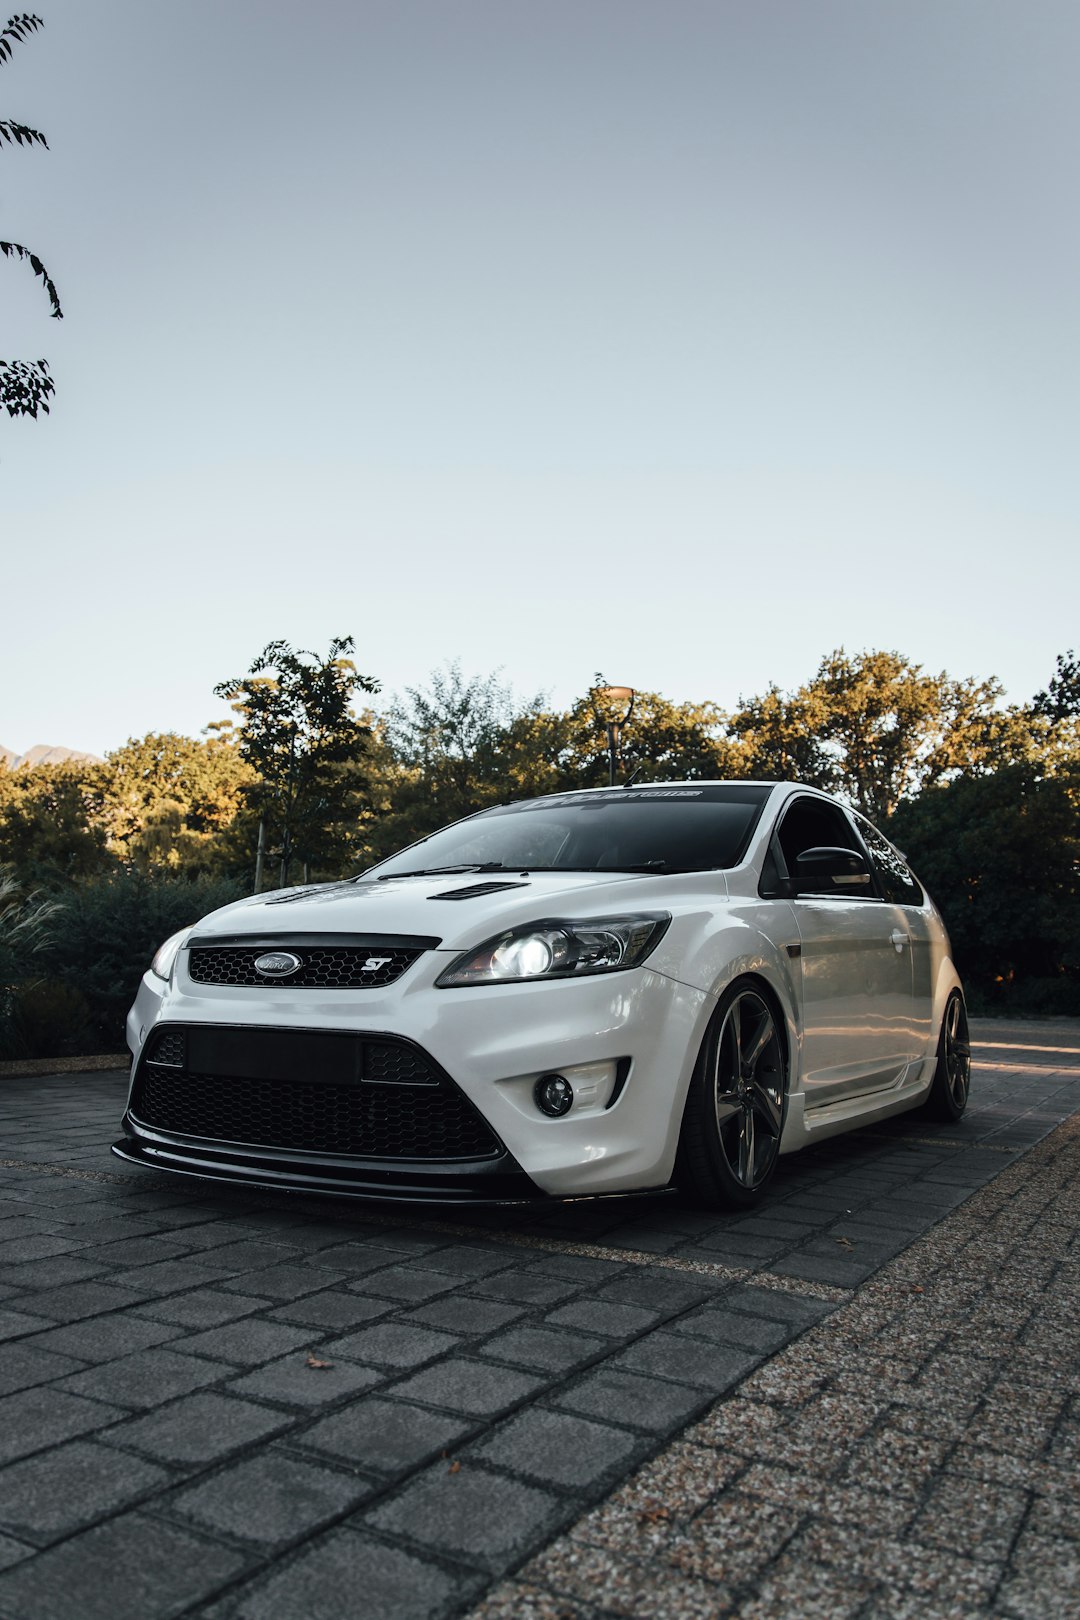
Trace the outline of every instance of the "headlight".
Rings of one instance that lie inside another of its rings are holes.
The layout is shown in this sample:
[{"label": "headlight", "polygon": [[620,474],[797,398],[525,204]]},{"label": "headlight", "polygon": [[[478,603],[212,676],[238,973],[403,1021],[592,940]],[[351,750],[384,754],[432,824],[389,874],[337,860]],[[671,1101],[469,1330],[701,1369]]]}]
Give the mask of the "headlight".
[{"label": "headlight", "polygon": [[192,925],[173,934],[160,946],[151,963],[151,971],[158,977],[167,982],[170,978],[177,955],[192,931]]},{"label": "headlight", "polygon": [[571,977],[634,968],[642,963],[661,938],[671,920],[669,913],[654,912],[582,921],[545,920],[502,933],[460,957],[435,980],[438,987]]}]

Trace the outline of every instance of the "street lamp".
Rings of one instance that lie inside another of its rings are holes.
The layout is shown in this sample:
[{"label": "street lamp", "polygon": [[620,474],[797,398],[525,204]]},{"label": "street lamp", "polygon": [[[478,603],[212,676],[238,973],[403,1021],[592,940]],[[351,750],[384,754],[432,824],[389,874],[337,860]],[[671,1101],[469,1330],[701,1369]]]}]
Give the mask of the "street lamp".
[{"label": "street lamp", "polygon": [[607,736],[609,760],[609,786],[615,786],[619,758],[618,751],[622,728],[630,719],[633,710],[635,690],[625,686],[608,686],[599,690],[598,697],[605,700],[604,722]]}]

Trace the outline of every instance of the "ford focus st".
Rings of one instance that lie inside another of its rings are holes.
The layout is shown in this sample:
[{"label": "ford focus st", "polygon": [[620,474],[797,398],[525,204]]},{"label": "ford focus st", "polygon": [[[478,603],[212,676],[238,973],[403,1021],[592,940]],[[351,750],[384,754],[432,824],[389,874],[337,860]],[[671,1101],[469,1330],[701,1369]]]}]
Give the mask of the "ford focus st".
[{"label": "ford focus st", "polygon": [[496,807],[454,824],[351,880],[259,895],[218,910],[164,943],[142,981],[126,1029],[134,1063],[118,1156],[150,1167],[251,1185],[384,1198],[493,1202],[607,1194],[677,1186],[700,1203],[747,1206],[762,1196],[781,1154],[920,1105],[952,1120],[966,1107],[970,1060],[964,1000],[942,920],[901,854],[866,820],[820,792],[789,783],[691,782],[574,792]]}]

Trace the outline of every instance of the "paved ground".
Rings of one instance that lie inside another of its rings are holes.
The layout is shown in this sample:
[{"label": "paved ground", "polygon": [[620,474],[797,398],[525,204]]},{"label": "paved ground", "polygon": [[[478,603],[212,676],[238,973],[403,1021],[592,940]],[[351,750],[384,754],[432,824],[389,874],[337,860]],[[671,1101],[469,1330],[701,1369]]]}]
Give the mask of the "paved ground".
[{"label": "paved ground", "polygon": [[981,1025],[974,1104],[959,1128],[933,1127],[914,1115],[785,1161],[768,1205],[741,1219],[698,1215],[672,1197],[565,1206],[539,1221],[534,1211],[437,1219],[304,1199],[256,1198],[142,1173],[105,1155],[122,1106],[123,1077],[98,1075],[0,1081],[0,1614],[6,1620],[149,1620],[184,1614],[211,1620],[307,1620],[307,1616],[496,1617],[907,1615],[1080,1616],[1076,1478],[1080,1449],[1075,1222],[1080,1181],[1080,1123],[1054,1130],[1080,1109],[1080,1033],[1075,1027]]}]

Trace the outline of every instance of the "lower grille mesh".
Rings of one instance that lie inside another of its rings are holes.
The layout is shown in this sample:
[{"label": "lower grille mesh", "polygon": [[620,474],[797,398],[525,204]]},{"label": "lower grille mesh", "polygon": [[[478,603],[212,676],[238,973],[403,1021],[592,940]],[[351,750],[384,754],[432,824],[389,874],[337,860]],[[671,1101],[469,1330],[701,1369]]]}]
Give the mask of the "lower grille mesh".
[{"label": "lower grille mesh", "polygon": [[370,1158],[435,1160],[494,1157],[502,1151],[499,1141],[456,1086],[430,1069],[436,1083],[408,1086],[399,1084],[347,1084],[198,1074],[148,1063],[137,1079],[131,1112],[148,1127],[209,1141]]}]

